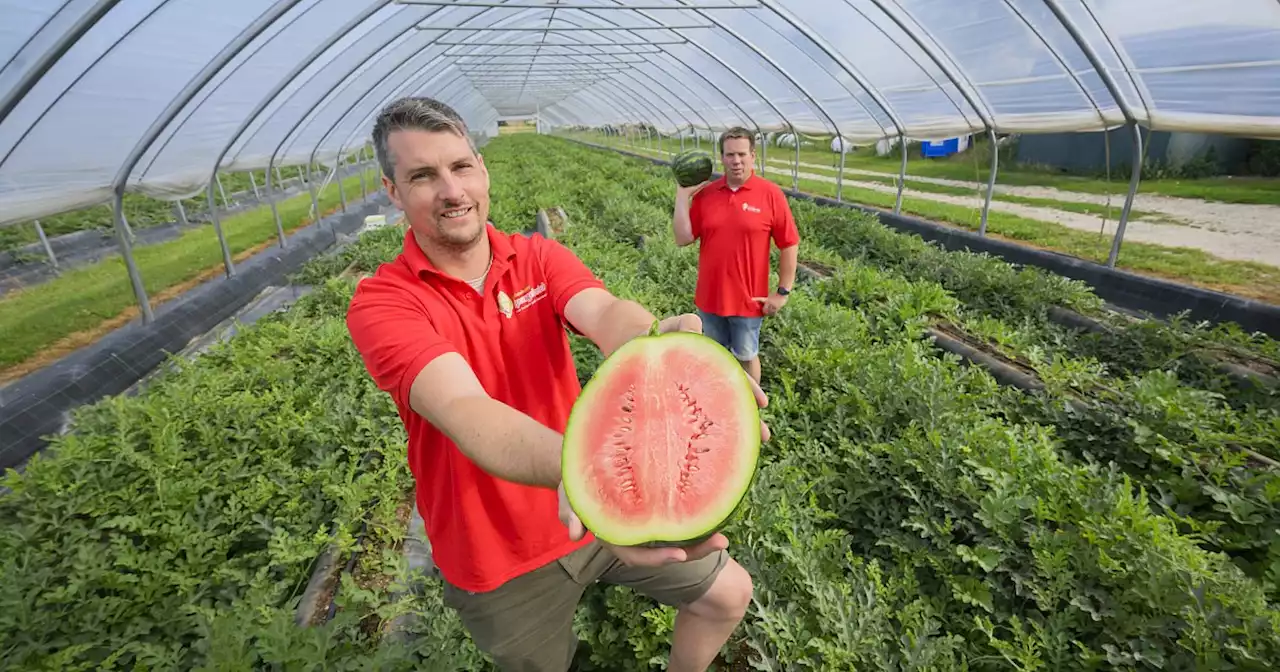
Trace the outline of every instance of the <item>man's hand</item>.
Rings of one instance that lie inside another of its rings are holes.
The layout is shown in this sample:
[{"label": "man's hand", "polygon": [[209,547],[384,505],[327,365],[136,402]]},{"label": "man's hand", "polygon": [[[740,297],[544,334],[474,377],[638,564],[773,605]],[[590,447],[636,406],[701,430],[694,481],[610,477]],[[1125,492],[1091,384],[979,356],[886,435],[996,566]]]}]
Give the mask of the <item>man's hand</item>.
[{"label": "man's hand", "polygon": [[764,315],[769,316],[777,314],[786,303],[789,297],[774,293],[767,298],[761,297],[753,297],[752,300],[758,303],[762,304]]},{"label": "man's hand", "polygon": [[[650,548],[635,546],[617,546],[604,542],[600,542],[625,564],[629,566],[659,566],[676,562],[695,560],[728,547],[728,539],[722,534],[717,532],[699,544],[684,548]],[[568,530],[569,538],[575,542],[585,537],[586,529],[573,510],[566,496],[562,482],[558,487],[558,507],[560,520]],[[659,322],[659,333],[678,331],[703,333],[699,315],[688,313],[665,318]],[[748,376],[757,403],[762,408],[767,406],[768,399],[758,384]],[[771,436],[768,426],[761,420],[761,441],[768,441]]]},{"label": "man's hand", "polygon": [[676,189],[676,195],[677,199],[684,197],[686,203],[691,202],[694,196],[703,188],[710,183],[710,179],[697,184],[686,187],[682,187],[677,182]]}]

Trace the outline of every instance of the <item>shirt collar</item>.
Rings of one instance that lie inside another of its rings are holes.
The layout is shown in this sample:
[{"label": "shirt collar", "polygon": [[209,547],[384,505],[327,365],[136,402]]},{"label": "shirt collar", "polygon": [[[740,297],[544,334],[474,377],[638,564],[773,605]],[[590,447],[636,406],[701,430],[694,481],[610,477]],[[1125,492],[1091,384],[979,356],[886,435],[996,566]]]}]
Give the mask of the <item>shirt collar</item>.
[{"label": "shirt collar", "polygon": [[[738,189],[738,191],[751,190],[755,185],[756,180],[760,179],[753,169],[748,177]],[[733,191],[729,186],[727,180],[727,176],[722,176],[719,180],[719,188],[724,190]]]},{"label": "shirt collar", "polygon": [[[429,275],[440,277],[449,277],[435,267],[420,247],[411,230],[406,231],[403,251],[406,262],[409,268],[418,279],[427,280]],[[505,267],[510,260],[515,256],[516,252],[507,235],[497,229],[491,222],[486,222],[486,231],[491,249],[493,263],[490,273],[501,267]]]}]

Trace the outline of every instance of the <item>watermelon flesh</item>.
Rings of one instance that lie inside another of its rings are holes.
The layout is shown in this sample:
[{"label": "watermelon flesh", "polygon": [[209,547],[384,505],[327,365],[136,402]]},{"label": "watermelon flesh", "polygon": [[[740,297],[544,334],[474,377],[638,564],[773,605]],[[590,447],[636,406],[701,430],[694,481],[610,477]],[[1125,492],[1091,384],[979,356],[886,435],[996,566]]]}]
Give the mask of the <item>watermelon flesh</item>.
[{"label": "watermelon flesh", "polygon": [[735,513],[755,475],[761,441],[759,409],[745,371],[726,349],[702,334],[678,332],[633,339],[613,353],[600,367],[575,403],[565,431],[562,455],[562,477],[567,498],[583,524],[601,540],[618,546],[693,544],[716,532]]}]

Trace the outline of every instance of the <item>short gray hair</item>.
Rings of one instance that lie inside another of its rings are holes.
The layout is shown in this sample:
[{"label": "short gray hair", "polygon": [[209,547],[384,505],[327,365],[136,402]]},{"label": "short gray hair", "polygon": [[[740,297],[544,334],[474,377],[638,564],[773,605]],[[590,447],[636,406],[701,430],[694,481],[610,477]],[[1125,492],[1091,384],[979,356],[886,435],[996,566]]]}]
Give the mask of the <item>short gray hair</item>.
[{"label": "short gray hair", "polygon": [[462,117],[450,106],[440,101],[425,97],[404,97],[389,103],[379,113],[375,121],[373,131],[373,141],[376,155],[383,173],[389,179],[394,180],[394,164],[388,148],[388,136],[395,130],[420,130],[430,132],[451,132],[466,138],[473,154],[477,152],[477,148]]}]

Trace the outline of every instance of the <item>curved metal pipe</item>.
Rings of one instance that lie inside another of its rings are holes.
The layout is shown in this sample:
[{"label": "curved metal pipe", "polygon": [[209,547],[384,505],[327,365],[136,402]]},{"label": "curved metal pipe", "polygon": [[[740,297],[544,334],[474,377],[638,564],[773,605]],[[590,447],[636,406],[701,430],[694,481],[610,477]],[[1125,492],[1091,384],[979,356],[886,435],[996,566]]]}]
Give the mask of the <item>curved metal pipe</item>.
[{"label": "curved metal pipe", "polygon": [[[127,253],[126,263],[135,294],[143,310],[144,323],[153,319],[147,297],[126,239],[124,218],[120,207],[126,182],[133,168],[162,131],[195,95],[209,81],[248,44],[301,0],[280,0],[244,29],[195,75],[152,123],[124,160],[113,181],[112,186],[117,234],[123,251]],[[229,249],[220,226],[215,223],[215,230],[222,252],[224,264],[228,276],[235,275]],[[209,186],[210,206],[214,208],[211,182]]]},{"label": "curved metal pipe", "polygon": [[[310,53],[305,56],[264,95],[237,128],[229,141],[225,143],[218,153],[213,163],[212,173],[216,174],[225,155],[257,117],[275,98],[307,68],[344,36],[349,34],[372,15],[390,3],[393,0],[376,0],[318,44]],[[178,136],[184,126],[196,113],[221,85],[230,79],[230,75],[205,96],[204,100],[196,105],[176,127],[174,131],[161,143],[156,152],[141,173],[145,176],[172,140]],[[296,21],[315,9],[314,5],[293,20]],[[232,75],[247,63],[249,59],[245,59],[232,71]],[[283,231],[278,231],[282,247],[285,241]]]},{"label": "curved metal pipe", "polygon": [[[120,0],[100,0],[86,11],[33,62],[11,89],[0,96],[0,125],[4,121],[16,106],[57,62],[90,30],[117,4]],[[20,48],[14,55],[14,60],[21,52]],[[68,88],[74,85],[74,81]]]},{"label": "curved metal pipe", "polygon": [[1080,48],[1092,65],[1125,117],[1128,124],[1132,130],[1134,147],[1132,173],[1128,192],[1124,203],[1106,265],[1114,268],[1117,262],[1119,251],[1123,238],[1141,177],[1142,165],[1142,136],[1136,117],[1125,101],[1117,83],[1106,68],[1100,57],[1084,37],[1079,29],[1062,8],[1057,0],[1043,0]]},{"label": "curved metal pipe", "polygon": [[[65,97],[75,87],[109,55],[123,42],[164,7],[169,0],[161,0],[156,6],[149,11],[140,19],[117,37],[88,65],[69,83],[62,90],[41,112],[14,142],[10,148],[0,160],[0,166],[4,165],[16,150],[30,134]],[[69,50],[71,45],[66,45]],[[35,84],[33,80],[31,87]]]},{"label": "curved metal pipe", "polygon": [[[981,214],[979,231],[980,235],[985,236],[998,164],[998,150],[995,132],[996,126],[990,105],[976,85],[942,58],[938,52],[945,49],[926,27],[915,19],[908,10],[902,9],[903,13],[910,17],[919,29],[929,36],[931,44],[920,37],[917,31],[908,28],[904,19],[897,14],[897,10],[890,10],[883,0],[870,0],[914,42],[954,84],[961,95],[982,121],[991,141],[992,161],[992,171],[989,177]],[[905,135],[900,139],[905,159]],[[905,182],[905,168],[899,181]],[[946,60],[954,62],[949,55]],[[895,210],[900,212],[900,204]],[[903,187],[900,183],[899,194]]]}]

